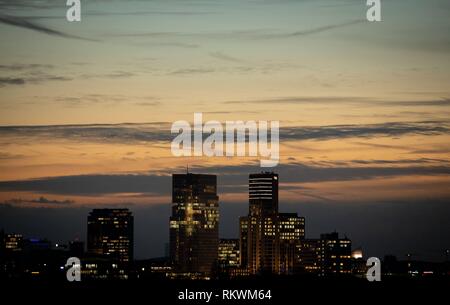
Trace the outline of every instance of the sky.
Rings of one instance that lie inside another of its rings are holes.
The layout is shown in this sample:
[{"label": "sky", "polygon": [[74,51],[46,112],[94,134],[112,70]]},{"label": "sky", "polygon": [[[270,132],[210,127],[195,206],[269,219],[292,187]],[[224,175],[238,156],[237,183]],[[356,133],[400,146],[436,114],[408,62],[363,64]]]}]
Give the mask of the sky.
[{"label": "sky", "polygon": [[205,120],[276,120],[280,121],[280,165],[273,170],[280,174],[280,209],[306,216],[307,236],[313,238],[324,232],[335,230],[347,235],[369,255],[395,254],[402,258],[411,251],[417,258],[441,260],[443,250],[450,247],[450,130],[450,3],[445,0],[382,0],[382,22],[366,22],[366,1],[344,0],[246,0],[82,1],[81,22],[66,22],[65,0],[0,0],[0,226],[7,230],[64,241],[77,237],[85,240],[86,215],[92,207],[129,206],[136,218],[136,255],[141,258],[162,255],[168,238],[168,219],[170,211],[170,174],[184,172],[187,164],[192,172],[217,174],[221,209],[220,235],[235,238],[238,233],[237,217],[247,213],[247,174],[261,171],[258,159],[247,157],[232,158],[174,157],[170,152],[171,124],[178,120],[193,121],[193,112],[202,112]]}]

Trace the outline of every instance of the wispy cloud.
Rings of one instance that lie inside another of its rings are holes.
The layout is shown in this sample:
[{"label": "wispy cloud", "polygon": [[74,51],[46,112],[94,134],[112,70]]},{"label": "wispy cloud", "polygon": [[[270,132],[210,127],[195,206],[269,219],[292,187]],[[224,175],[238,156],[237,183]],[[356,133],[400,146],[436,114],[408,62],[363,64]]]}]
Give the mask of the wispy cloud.
[{"label": "wispy cloud", "polygon": [[225,101],[224,104],[325,104],[348,103],[355,103],[359,104],[373,101],[374,100],[366,97],[355,97],[347,96],[343,97],[335,96],[326,96],[322,97],[312,96],[311,97],[305,96],[288,96],[286,97],[277,97],[261,99],[249,100],[241,100]]},{"label": "wispy cloud", "polygon": [[134,104],[138,106],[149,107],[154,107],[159,105],[162,103],[155,101],[152,101],[148,102],[138,102]]},{"label": "wispy cloud", "polygon": [[153,194],[168,193],[170,189],[170,176],[158,176],[138,174],[128,175],[87,175],[73,176],[55,177],[9,182],[0,182],[0,191],[15,190],[27,191],[26,190],[51,194],[82,195],[102,195],[107,194],[130,193],[139,194],[137,193]]},{"label": "wispy cloud", "polygon": [[316,126],[298,127],[285,127],[280,130],[280,139],[299,140],[324,140],[350,138],[364,138],[387,137],[393,137],[411,134],[429,135],[450,134],[449,122],[445,121],[423,121],[421,122],[391,122],[376,124],[334,125],[314,127]]},{"label": "wispy cloud", "polygon": [[285,97],[277,97],[261,99],[247,100],[239,100],[225,101],[224,104],[289,104],[296,105],[294,104],[330,105],[344,104],[362,106],[384,106],[407,107],[421,107],[434,106],[438,107],[443,106],[450,106],[450,98],[444,97],[438,99],[422,100],[387,100],[361,96],[358,97],[354,96],[289,96]]},{"label": "wispy cloud", "polygon": [[169,73],[169,74],[176,75],[183,75],[202,74],[211,73],[215,72],[215,70],[211,68],[189,68],[185,69],[181,69],[175,70]]},{"label": "wispy cloud", "polygon": [[[202,113],[207,114],[232,114],[236,112],[234,111],[229,111],[221,110],[223,111],[217,110],[219,111],[205,111]],[[241,114],[254,114],[261,113],[261,111],[253,110],[243,110],[238,112]],[[190,112],[185,112],[188,113],[192,113]]]},{"label": "wispy cloud", "polygon": [[0,80],[0,87],[11,85],[24,85],[29,83],[32,84],[36,84],[48,81],[69,81],[73,79],[69,77],[55,75],[45,74],[39,74],[41,75],[37,75],[28,77],[1,77]]},{"label": "wispy cloud", "polygon": [[157,106],[161,104],[156,97],[146,96],[131,96],[107,94],[85,94],[78,96],[62,96],[54,97],[53,100],[58,103],[62,104],[69,107],[74,107],[89,106],[101,104],[115,105],[123,103],[129,103],[130,105],[145,106]]},{"label": "wispy cloud", "polygon": [[67,33],[52,29],[43,25],[41,25],[23,17],[6,15],[0,14],[0,23],[18,27],[31,30],[53,36],[64,38],[75,39],[89,41],[97,41],[99,40],[87,38]]},{"label": "wispy cloud", "polygon": [[[0,127],[0,134],[4,136],[14,136],[42,138],[63,139],[74,141],[103,142],[120,143],[133,143],[159,141],[169,141],[172,137],[170,133],[170,129],[171,123],[161,122],[160,123],[140,124],[106,124],[72,125],[62,125],[32,126]],[[76,98],[73,100],[69,99],[68,102],[73,103],[84,102]]]},{"label": "wispy cloud", "polygon": [[287,32],[285,31],[279,31],[271,29],[258,29],[238,30],[228,31],[206,32],[184,32],[178,31],[156,32],[126,33],[115,33],[109,36],[124,37],[140,37],[163,38],[196,38],[219,39],[261,40],[268,39],[293,38],[313,35],[328,31],[360,24],[367,22],[365,19],[358,19],[340,23],[332,24],[294,31]]},{"label": "wispy cloud", "polygon": [[119,12],[99,11],[95,11],[91,10],[86,12],[86,15],[91,16],[141,16],[158,15],[189,16],[199,16],[204,15],[217,14],[216,12],[210,11],[188,11],[180,10],[176,11],[174,10],[168,11],[170,10],[162,11],[127,11]]},{"label": "wispy cloud", "polygon": [[67,199],[65,200],[61,200],[49,199],[45,197],[42,196],[36,199],[30,199],[14,198],[7,200],[4,201],[3,204],[15,206],[26,205],[32,204],[33,205],[67,205],[75,203],[75,201]]},{"label": "wispy cloud", "polygon": [[55,66],[50,64],[24,63],[14,63],[12,64],[4,64],[0,65],[0,69],[4,74],[4,76],[0,78],[0,86],[34,84],[38,84],[49,81],[67,81],[72,80],[72,77],[56,75],[54,70]]},{"label": "wispy cloud", "polygon": [[[0,136],[5,136],[21,138],[42,138],[63,139],[75,141],[85,141],[119,143],[137,143],[159,141],[171,141],[173,137],[170,132],[171,122],[159,122],[161,123],[135,124],[113,124],[73,125],[27,126],[6,126],[0,127]],[[417,122],[391,122],[376,124],[330,125],[320,126],[288,126],[280,128],[280,141],[313,140],[319,141],[336,139],[357,138],[395,137],[407,135],[450,135],[450,123],[446,121],[419,121]],[[70,99],[65,98],[67,103],[83,103],[83,99],[79,98]],[[100,102],[108,97],[99,96]],[[93,95],[92,102],[96,101],[97,97]]]},{"label": "wispy cloud", "polygon": [[[166,175],[145,174],[141,173],[131,174],[97,175],[84,175],[53,177],[28,180],[6,181],[0,181],[0,192],[33,192],[60,195],[97,196],[111,194],[145,194],[170,195],[170,171],[176,172],[182,169],[168,169]],[[313,166],[297,162],[278,166],[277,171],[283,178],[283,183],[297,183],[364,180],[377,178],[416,175],[450,175],[450,167],[443,165],[414,164],[409,166],[402,166],[397,162],[390,163],[381,160],[365,163],[360,162],[357,166]],[[259,170],[258,165],[239,165],[235,166],[192,166],[191,171],[199,173],[207,173],[219,175],[221,185],[229,188],[233,185],[233,190],[247,183],[248,173]]]},{"label": "wispy cloud", "polygon": [[33,0],[4,0],[0,1],[0,8],[4,9],[5,10],[11,10],[13,11],[27,9],[43,9],[45,10],[54,8],[58,6],[63,7],[64,4],[57,0],[43,0],[39,1]]},{"label": "wispy cloud", "polygon": [[198,44],[179,42],[163,42],[154,41],[150,42],[140,42],[135,44],[139,46],[152,47],[164,47],[175,48],[194,49],[199,47],[199,45]]},{"label": "wispy cloud", "polygon": [[21,159],[25,157],[24,155],[20,154],[13,154],[5,152],[0,152],[0,160],[8,160]]},{"label": "wispy cloud", "polygon": [[0,77],[0,87],[10,85],[24,85],[25,83],[25,79],[21,78],[9,77]]},{"label": "wispy cloud", "polygon": [[103,75],[104,77],[111,78],[125,78],[130,77],[135,75],[134,73],[127,71],[114,71],[108,74]]},{"label": "wispy cloud", "polygon": [[54,68],[54,66],[49,64],[26,63],[13,63],[15,64],[11,64],[3,65],[5,64],[0,65],[0,70],[5,71],[21,71],[26,70],[45,69],[50,69]]},{"label": "wispy cloud", "polygon": [[228,62],[241,63],[244,61],[240,59],[223,53],[221,52],[212,52],[208,54],[210,55],[210,56],[217,59],[223,60]]},{"label": "wispy cloud", "polygon": [[411,107],[418,106],[422,107],[431,106],[450,106],[450,98],[444,97],[443,98],[434,100],[429,100],[409,101],[391,101],[383,102],[384,105],[399,106],[413,106]]},{"label": "wispy cloud", "polygon": [[299,37],[312,35],[341,28],[347,27],[367,22],[367,20],[361,19],[357,19],[359,20],[354,20],[346,22],[327,25],[313,28],[286,33],[270,34],[263,35],[259,38],[280,38]]}]

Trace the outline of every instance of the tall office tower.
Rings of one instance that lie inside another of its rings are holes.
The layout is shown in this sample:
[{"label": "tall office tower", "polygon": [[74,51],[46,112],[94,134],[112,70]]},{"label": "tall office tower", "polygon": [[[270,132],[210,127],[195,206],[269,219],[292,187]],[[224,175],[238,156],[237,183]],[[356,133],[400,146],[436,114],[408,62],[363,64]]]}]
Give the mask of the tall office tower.
[{"label": "tall office tower", "polygon": [[249,204],[248,227],[248,241],[247,266],[251,274],[262,273],[279,273],[279,238],[278,215],[278,174],[266,172],[265,173],[253,174],[249,174]]},{"label": "tall office tower", "polygon": [[321,234],[321,259],[321,275],[340,274],[347,274],[351,273],[352,264],[351,255],[351,241],[347,237],[340,239],[337,232],[326,234]]},{"label": "tall office tower", "polygon": [[219,209],[217,191],[217,177],[214,175],[209,175],[186,173],[188,174],[174,174],[172,177],[172,215],[170,218],[170,257],[177,271],[183,273],[200,273],[206,276],[210,275],[217,263],[218,251],[218,239]]},{"label": "tall office tower", "polygon": [[300,241],[304,239],[305,235],[305,221],[304,217],[300,217],[295,213],[279,213],[278,218],[279,233],[280,251],[280,268],[279,272],[282,274],[293,274],[299,266],[298,263],[298,253]]},{"label": "tall office tower", "polygon": [[88,253],[99,255],[122,262],[130,262],[133,258],[133,217],[131,212],[127,209],[94,209],[89,213],[88,220],[88,228],[87,247]]}]

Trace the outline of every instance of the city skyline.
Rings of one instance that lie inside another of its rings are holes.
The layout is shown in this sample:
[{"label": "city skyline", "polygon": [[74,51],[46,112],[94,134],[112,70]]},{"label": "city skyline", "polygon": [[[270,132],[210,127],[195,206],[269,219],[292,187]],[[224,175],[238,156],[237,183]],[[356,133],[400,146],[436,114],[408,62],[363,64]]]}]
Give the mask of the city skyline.
[{"label": "city skyline", "polygon": [[[42,221],[38,219],[44,219],[54,224],[59,223],[60,228],[70,226],[71,232],[84,232],[84,227],[73,228],[71,223],[79,223],[80,219],[73,218],[73,212],[63,207],[59,208],[50,208],[50,211],[64,210],[65,217],[69,216],[73,219],[55,219],[55,213],[48,213],[47,208],[41,208],[41,214],[35,208],[31,210],[34,220],[28,223],[28,231],[34,227],[34,231],[25,235],[29,237],[33,237],[37,238],[54,236],[55,232],[62,232],[53,230],[49,234],[35,233],[42,231],[43,226],[35,226]],[[155,257],[162,256],[166,253],[165,246],[169,240],[163,235],[156,233],[147,234],[142,232],[136,232],[141,236],[137,251],[139,260],[148,257]],[[434,261],[439,261],[445,255],[444,251],[446,248],[444,242],[439,249],[430,250],[429,248],[425,251],[430,251],[434,255],[427,255],[427,252],[421,253],[417,251],[417,247],[411,246],[404,251],[399,252],[389,248],[381,248],[376,249],[369,247],[365,253],[375,254],[381,256],[388,254],[393,254],[401,257],[405,256],[409,253],[414,253],[415,258],[430,259]],[[307,230],[314,233],[307,235],[318,236],[325,231],[334,231],[340,227],[335,224],[349,223],[347,217],[341,214],[335,215],[330,215],[330,211],[322,210],[322,215],[316,215],[319,218],[326,216],[326,218],[331,218],[330,226],[315,228],[311,230],[311,225]],[[234,213],[234,218],[227,217],[222,221],[225,223],[221,223],[220,238],[236,238],[239,234],[239,217],[246,213]],[[7,223],[9,227],[17,227],[17,220],[20,220],[19,224],[28,217],[18,214],[18,216],[23,218],[10,219],[2,218],[5,220],[1,223]],[[114,209],[127,207],[133,210],[139,211],[139,206],[137,207],[130,204],[116,204],[109,207]],[[149,223],[148,220],[153,218],[148,213],[154,214],[154,211],[150,211],[140,210],[146,213],[143,215],[136,214],[142,217],[141,227],[143,222]],[[370,244],[370,239],[364,239],[364,235],[359,234],[359,238],[356,239],[356,245],[363,246],[365,240]],[[157,212],[159,216],[166,215],[169,217],[171,208],[167,207],[166,208]],[[5,205],[3,211],[6,213],[2,214],[8,217],[10,212],[15,210],[12,206]],[[288,205],[286,206],[282,204],[280,209],[284,212],[296,212],[288,209],[287,206],[295,209],[295,205]],[[72,233],[72,238],[78,240],[83,240],[83,236],[86,236],[86,233],[76,233],[74,236]],[[66,236],[60,234],[56,241],[63,243],[68,241],[67,234]],[[85,213],[92,208],[90,207],[85,207],[77,210],[76,214]],[[160,228],[161,225],[169,227],[169,225],[163,221],[152,225],[155,228]],[[158,245],[156,248],[152,241],[149,245],[148,237],[152,240],[158,240]],[[340,230],[338,230],[347,234],[353,234],[352,232]],[[247,210],[248,203],[244,203],[244,211]],[[8,231],[25,233],[19,230],[10,230]],[[397,242],[397,236],[392,236],[393,240]],[[152,249],[152,254],[149,255],[148,249]],[[49,214],[51,218],[45,217],[45,214]],[[312,218],[314,224],[314,217],[309,216],[308,218]],[[41,198],[41,202],[47,199]],[[230,230],[230,226],[235,229]],[[159,236],[155,239],[155,234]],[[285,215],[290,213],[281,213]],[[301,215],[305,215],[305,213],[301,213]],[[225,226],[226,230],[222,230]],[[83,214],[82,219],[85,218]],[[67,228],[63,231],[66,232]],[[49,239],[54,240],[54,238]],[[377,212],[381,213],[382,211]]]},{"label": "city skyline", "polygon": [[[66,273],[65,260],[75,259],[79,261],[82,278],[89,281],[106,280],[144,280],[155,279],[208,280],[239,279],[256,277],[290,276],[298,279],[315,277],[332,278],[340,277],[348,280],[350,276],[361,279],[365,277],[367,269],[365,259],[369,258],[361,247],[352,247],[352,240],[346,235],[341,239],[338,232],[321,233],[319,239],[305,235],[305,218],[295,213],[278,213],[278,189],[279,175],[273,172],[262,172],[248,175],[248,216],[239,217],[239,238],[219,239],[219,198],[217,194],[217,179],[216,175],[195,174],[188,171],[184,174],[172,174],[172,215],[167,219],[170,239],[169,249],[164,257],[140,260],[134,258],[134,214],[127,208],[92,209],[87,216],[87,248],[79,239],[61,243],[53,243],[45,238],[28,238],[16,233],[0,231],[0,262],[2,266],[2,279],[25,279],[58,280]],[[404,278],[431,277],[444,278],[449,275],[448,266],[450,249],[445,249],[442,253],[444,257],[438,264],[414,259],[412,253],[407,254],[407,259],[401,260],[390,254],[378,260],[383,262],[383,276],[400,279]]]},{"label": "city skyline", "polygon": [[[278,213],[278,191],[279,175],[273,172],[262,171],[256,174],[249,174],[248,191],[248,216],[239,215],[231,222],[227,219],[226,221],[237,227],[235,235],[225,234],[219,230],[220,201],[217,195],[217,176],[209,174],[195,174],[186,170],[186,174],[172,174],[172,204],[169,208],[172,212],[167,215],[167,221],[162,221],[170,234],[161,234],[160,230],[153,232],[161,236],[167,236],[166,242],[159,244],[161,250],[159,255],[145,256],[138,256],[138,260],[165,256],[171,259],[173,264],[188,267],[182,272],[188,272],[200,267],[189,267],[187,259],[204,257],[208,255],[204,247],[209,244],[219,247],[219,240],[237,240],[240,247],[240,267],[248,265],[249,274],[254,274],[268,268],[270,272],[288,274],[294,269],[290,252],[295,252],[296,247],[314,247],[315,243],[320,242],[323,236],[331,236],[339,233],[322,233],[330,230],[320,228],[317,234],[307,234],[305,216],[292,211]],[[120,261],[132,260],[136,245],[134,241],[134,216],[128,207],[115,206],[108,208],[95,208],[89,212],[86,225],[87,229],[86,239],[80,236],[55,240],[57,245],[70,245],[73,241],[86,243],[86,253],[94,255],[105,255],[112,258],[119,254]],[[203,233],[181,248],[179,244],[182,239],[187,237],[186,233],[202,230],[203,226],[212,227],[213,231]],[[421,259],[425,258],[412,247],[407,253],[397,253],[389,251],[377,256],[395,255],[402,257]],[[6,230],[7,234],[18,234],[23,238],[42,240],[50,244],[48,237],[34,234],[27,235],[15,230]],[[431,261],[441,261],[444,257],[448,259],[448,248],[442,247]],[[360,240],[354,248],[369,257],[374,255],[365,251],[364,240]],[[277,237],[268,244],[264,240],[265,230],[276,233]],[[115,233],[105,233],[115,228],[123,228]],[[146,238],[153,233],[150,232],[136,232],[144,234]],[[304,241],[305,245],[297,244],[290,241]],[[102,242],[103,234],[107,234],[107,240]],[[127,249],[124,257],[120,249]],[[208,268],[202,269],[202,273],[212,266],[212,260]],[[130,235],[124,241],[120,236]],[[267,228],[259,233],[258,227]],[[187,249],[193,253],[186,256]],[[212,237],[217,242],[207,240]],[[157,248],[155,244],[151,244],[151,248]],[[70,220],[62,218],[63,222]],[[255,224],[249,226],[249,221]],[[348,234],[344,232],[346,240]],[[265,246],[269,250],[262,250]]]}]

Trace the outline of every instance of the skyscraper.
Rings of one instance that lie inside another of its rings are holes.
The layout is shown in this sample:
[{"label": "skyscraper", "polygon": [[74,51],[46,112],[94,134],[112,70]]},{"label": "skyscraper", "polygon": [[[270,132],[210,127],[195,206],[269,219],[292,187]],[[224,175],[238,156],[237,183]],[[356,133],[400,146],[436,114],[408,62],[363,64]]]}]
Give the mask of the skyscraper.
[{"label": "skyscraper", "polygon": [[256,174],[249,174],[249,211],[248,216],[240,217],[240,260],[242,268],[247,268],[249,274],[265,274],[269,273],[278,274],[292,274],[296,272],[299,267],[299,251],[301,247],[300,241],[305,238],[305,217],[299,217],[297,213],[279,213],[278,208],[279,204],[278,199],[279,182],[278,175],[272,172],[264,172]]},{"label": "skyscraper", "polygon": [[346,237],[340,239],[337,232],[332,232],[334,233],[321,234],[321,260],[321,275],[340,274],[350,274],[352,266],[351,255],[351,240]]},{"label": "skyscraper", "polygon": [[247,265],[251,274],[262,273],[279,273],[279,237],[278,214],[278,175],[274,173],[265,172],[263,173],[249,175],[249,212],[248,216],[247,251]]},{"label": "skyscraper", "polygon": [[117,260],[121,262],[127,262],[133,259],[133,217],[131,212],[127,209],[94,209],[89,213],[88,220],[88,239],[87,241],[88,253],[93,254],[100,255],[113,260]]},{"label": "skyscraper", "polygon": [[298,253],[300,241],[304,239],[305,235],[305,221],[304,217],[300,217],[295,213],[279,213],[278,218],[279,233],[280,245],[280,268],[279,272],[283,274],[291,274],[295,272],[298,266]]},{"label": "skyscraper", "polygon": [[205,276],[209,276],[216,265],[218,256],[218,231],[219,211],[217,191],[217,177],[214,175],[208,175],[187,173],[185,174],[174,174],[172,177],[172,215],[170,218],[170,258],[174,265],[177,272],[184,273],[199,273]]}]

